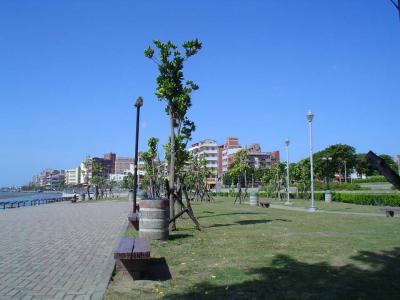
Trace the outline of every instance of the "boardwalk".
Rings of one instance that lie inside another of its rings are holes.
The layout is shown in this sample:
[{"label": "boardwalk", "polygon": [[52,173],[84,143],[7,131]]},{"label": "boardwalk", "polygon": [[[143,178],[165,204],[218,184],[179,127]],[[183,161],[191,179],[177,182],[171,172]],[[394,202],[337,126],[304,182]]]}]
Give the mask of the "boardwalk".
[{"label": "boardwalk", "polygon": [[112,203],[105,202],[95,203],[61,203],[0,211],[0,299],[101,299],[110,278],[114,263],[112,256],[112,251],[123,229],[130,206],[127,202]]}]

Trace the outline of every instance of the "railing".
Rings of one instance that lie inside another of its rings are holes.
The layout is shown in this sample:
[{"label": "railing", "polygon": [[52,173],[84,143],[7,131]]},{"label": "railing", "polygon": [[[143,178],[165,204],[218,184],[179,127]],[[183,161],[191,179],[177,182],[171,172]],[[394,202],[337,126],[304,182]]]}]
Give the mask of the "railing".
[{"label": "railing", "polygon": [[36,206],[44,204],[54,203],[68,201],[72,200],[75,197],[58,197],[54,198],[43,199],[25,200],[13,200],[2,202],[0,202],[0,208],[4,209],[16,208],[28,206]]}]

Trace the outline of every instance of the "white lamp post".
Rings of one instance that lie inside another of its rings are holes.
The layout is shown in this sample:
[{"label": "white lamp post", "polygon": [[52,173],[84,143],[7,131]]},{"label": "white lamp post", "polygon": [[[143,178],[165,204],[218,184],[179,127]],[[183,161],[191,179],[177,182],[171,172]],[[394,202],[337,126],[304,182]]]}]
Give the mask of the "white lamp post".
[{"label": "white lamp post", "polygon": [[310,156],[310,165],[311,177],[310,175],[311,183],[311,206],[309,209],[310,212],[312,212],[316,211],[314,197],[314,183],[313,164],[313,152],[312,133],[312,122],[314,118],[314,115],[310,110],[307,114],[307,118],[309,126],[309,136]]},{"label": "white lamp post", "polygon": [[286,152],[286,172],[287,170],[286,179],[286,197],[287,197],[285,205],[289,205],[291,204],[290,201],[289,182],[290,184],[289,175],[289,148],[290,140],[288,139],[285,140]]}]

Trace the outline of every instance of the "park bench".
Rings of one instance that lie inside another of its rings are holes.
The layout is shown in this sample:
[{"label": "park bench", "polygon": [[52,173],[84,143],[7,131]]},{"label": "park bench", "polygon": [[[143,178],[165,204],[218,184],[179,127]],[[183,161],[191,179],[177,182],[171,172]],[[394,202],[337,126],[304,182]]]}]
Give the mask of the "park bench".
[{"label": "park bench", "polygon": [[259,204],[261,207],[268,208],[270,207],[270,203],[268,202],[261,202],[260,200]]},{"label": "park bench", "polygon": [[386,209],[382,209],[385,213],[387,218],[388,217],[394,217],[395,212],[399,213],[400,212],[400,208],[384,208]]},{"label": "park bench", "polygon": [[133,279],[140,279],[141,275],[147,268],[147,263],[150,257],[150,247],[149,243],[146,238],[140,237],[122,237],[119,241],[118,245],[114,252],[114,257],[116,261],[116,271],[130,274]]},{"label": "park bench", "polygon": [[139,215],[138,211],[136,212],[130,212],[128,215],[129,226],[132,226],[135,230],[139,230]]}]

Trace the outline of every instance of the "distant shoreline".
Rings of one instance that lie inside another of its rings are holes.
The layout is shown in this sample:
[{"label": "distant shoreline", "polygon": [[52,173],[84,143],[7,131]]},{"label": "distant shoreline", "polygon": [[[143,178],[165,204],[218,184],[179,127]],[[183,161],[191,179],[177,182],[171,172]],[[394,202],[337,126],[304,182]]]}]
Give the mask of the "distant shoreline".
[{"label": "distant shoreline", "polygon": [[17,193],[6,193],[4,194],[0,193],[0,199],[16,198],[26,196],[31,196],[35,194],[36,193],[22,193],[24,194],[20,193],[16,192]]}]

